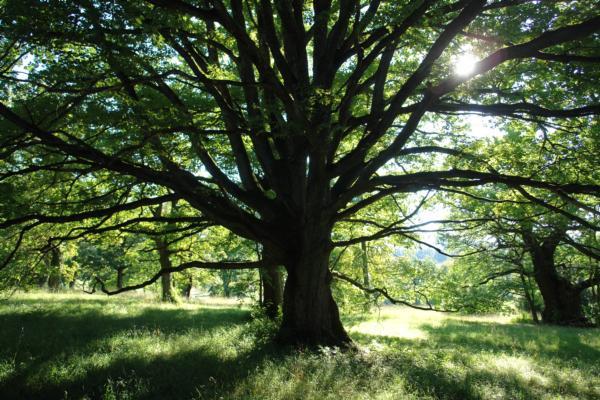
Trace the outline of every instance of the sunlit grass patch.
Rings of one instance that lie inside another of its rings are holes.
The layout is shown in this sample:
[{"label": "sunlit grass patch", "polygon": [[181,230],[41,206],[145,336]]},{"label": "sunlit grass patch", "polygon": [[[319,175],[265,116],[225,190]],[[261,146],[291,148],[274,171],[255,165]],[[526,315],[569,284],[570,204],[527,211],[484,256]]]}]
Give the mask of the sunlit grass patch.
[{"label": "sunlit grass patch", "polygon": [[188,399],[494,399],[569,399],[600,399],[600,342],[598,330],[546,327],[510,323],[510,318],[501,316],[469,317],[418,311],[401,307],[385,307],[361,318],[349,329],[360,350],[349,353],[327,348],[316,351],[281,349],[269,344],[270,324],[251,320],[249,308],[219,300],[205,304],[160,304],[143,298],[34,293],[16,296],[0,304],[0,399]]},{"label": "sunlit grass patch", "polygon": [[420,310],[410,308],[401,306],[383,306],[374,310],[371,317],[356,324],[349,327],[349,331],[365,334],[395,337],[409,339],[427,339],[428,335],[427,331],[422,329],[423,326],[436,327],[449,320],[471,322],[481,322],[497,324],[508,324],[511,320],[511,316],[495,315],[469,316],[453,314],[449,314]]},{"label": "sunlit grass patch", "polygon": [[375,310],[371,317],[353,326],[349,326],[349,331],[363,334],[381,336],[386,336],[409,339],[426,339],[428,334],[419,327],[424,323],[428,323],[432,326],[440,324],[444,318],[443,314],[435,313],[430,313],[405,307],[384,306]]},{"label": "sunlit grass patch", "polygon": [[[468,316],[436,314],[399,307],[390,307],[371,318],[352,327],[360,342],[390,357],[395,354],[413,367],[406,374],[421,382],[420,389],[427,387],[434,392],[434,397],[463,398],[600,398],[600,336],[597,329],[581,329],[541,326],[510,323],[511,318],[503,316]],[[374,341],[373,334],[383,335]]]}]

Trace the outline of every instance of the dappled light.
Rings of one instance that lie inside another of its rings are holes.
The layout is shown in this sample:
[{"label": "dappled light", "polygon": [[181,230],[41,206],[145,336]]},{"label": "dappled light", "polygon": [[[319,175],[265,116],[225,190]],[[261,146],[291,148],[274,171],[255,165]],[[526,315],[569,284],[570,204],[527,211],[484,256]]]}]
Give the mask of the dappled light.
[{"label": "dappled light", "polygon": [[0,400],[107,400],[160,399],[229,400],[600,399],[600,16],[596,2],[585,0],[275,0],[0,0]]},{"label": "dappled light", "polygon": [[175,398],[218,399],[362,398],[367,395],[379,398],[431,398],[444,397],[470,399],[559,396],[563,398],[593,399],[599,395],[600,340],[596,332],[567,328],[550,328],[508,323],[509,317],[461,317],[417,311],[404,307],[383,307],[352,326],[351,331],[360,348],[349,354],[333,348],[297,352],[265,345],[270,330],[250,321],[249,309],[223,306],[186,305],[185,309],[151,303],[138,299],[118,299],[65,295],[52,299],[44,295],[18,295],[0,305],[1,332],[0,392],[11,398],[39,399],[88,396],[110,398],[158,399],[167,396]]}]

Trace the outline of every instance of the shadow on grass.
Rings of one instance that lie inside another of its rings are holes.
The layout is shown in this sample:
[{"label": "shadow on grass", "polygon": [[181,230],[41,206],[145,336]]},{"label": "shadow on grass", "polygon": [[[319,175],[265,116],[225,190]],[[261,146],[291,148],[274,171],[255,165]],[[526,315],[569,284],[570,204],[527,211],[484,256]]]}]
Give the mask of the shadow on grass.
[{"label": "shadow on grass", "polygon": [[[139,353],[120,357],[118,348],[110,348],[106,341],[112,339],[123,341],[141,339],[154,334],[169,341],[179,337],[208,335],[250,321],[249,311],[232,308],[227,309],[211,308],[188,310],[169,308],[130,308],[140,301],[126,299],[119,307],[123,309],[121,314],[104,313],[103,309],[115,301],[100,299],[89,300],[63,299],[57,301],[58,307],[44,307],[43,302],[27,299],[18,301],[19,306],[26,305],[24,309],[0,313],[0,355],[2,360],[12,361],[16,367],[8,376],[0,376],[0,399],[39,399],[105,397],[112,393],[117,398],[124,398],[123,393],[136,392],[135,398],[170,398],[189,397],[197,387],[220,386],[227,381],[235,383],[234,364],[240,360],[223,358],[208,349],[200,347],[188,352],[177,352],[163,358],[148,356],[142,347]],[[265,352],[254,349],[254,354],[244,354],[245,362],[256,365],[252,359]],[[72,376],[66,378],[64,368],[73,368]],[[110,358],[108,363],[102,362],[102,356]]]},{"label": "shadow on grass", "polygon": [[[502,398],[520,398],[533,399],[545,397],[561,397],[595,399],[600,394],[599,386],[572,381],[571,373],[578,373],[582,370],[594,371],[600,363],[600,350],[581,341],[581,333],[593,334],[593,331],[583,329],[515,324],[508,325],[490,322],[447,319],[440,324],[421,324],[418,328],[427,334],[422,340],[354,333],[354,339],[365,344],[376,342],[391,350],[387,358],[388,366],[401,372],[407,380],[420,388],[427,388],[426,392],[436,398],[461,399]],[[588,379],[600,383],[592,374]],[[565,366],[570,372],[561,371]]]},{"label": "shadow on grass", "polygon": [[83,374],[57,381],[47,380],[40,386],[27,382],[28,375],[35,375],[35,369],[23,370],[16,376],[0,385],[1,399],[74,399],[85,398],[98,399],[102,398],[129,399],[178,399],[201,398],[219,399],[232,390],[241,380],[245,379],[249,370],[253,370],[267,356],[272,359],[286,355],[280,350],[263,346],[258,346],[238,357],[225,359],[206,348],[178,352],[167,357],[146,357],[142,354],[112,359],[108,366],[87,368]]},{"label": "shadow on grass", "polygon": [[584,332],[595,332],[588,329],[525,324],[503,324],[491,322],[458,320],[448,319],[441,326],[423,325],[419,328],[427,332],[432,340],[449,344],[456,348],[461,348],[467,351],[486,351],[510,353],[515,351],[527,353],[538,358],[557,358],[566,361],[574,360],[587,363],[596,363],[600,361],[600,351],[582,342],[580,334]]},{"label": "shadow on grass", "polygon": [[[544,377],[525,377],[516,370],[487,368],[472,363],[482,357],[501,357],[524,356],[535,362],[576,362],[583,366],[592,366],[600,361],[598,350],[582,342],[577,330],[520,325],[510,325],[449,319],[438,325],[421,324],[418,328],[427,334],[426,339],[417,340],[353,333],[353,338],[364,345],[376,341],[384,346],[379,352],[351,354],[299,353],[254,341],[257,335],[256,326],[247,324],[250,318],[249,311],[232,308],[201,308],[188,310],[171,307],[141,306],[139,300],[63,299],[54,302],[46,300],[20,300],[0,314],[0,360],[14,360],[15,368],[4,376],[0,369],[0,399],[52,399],[75,398],[155,399],[190,398],[206,399],[253,398],[345,398],[349,393],[358,399],[376,397],[383,391],[390,393],[389,398],[404,398],[394,394],[396,382],[400,381],[399,393],[448,399],[511,398],[530,398],[572,396],[576,398],[594,398],[596,392],[568,382],[563,375],[549,373]],[[166,352],[152,351],[151,346],[173,346]]]},{"label": "shadow on grass", "polygon": [[138,329],[158,329],[164,333],[182,333],[192,329],[207,331],[221,327],[248,321],[250,317],[248,311],[235,309],[204,309],[196,311],[172,309],[148,308],[120,314],[106,314],[102,312],[102,303],[94,307],[80,309],[72,306],[82,303],[74,303],[61,309],[51,310],[36,309],[20,313],[16,312],[0,315],[1,323],[0,349],[4,352],[15,345],[14,339],[33,339],[27,342],[27,347],[37,354],[52,356],[52,352],[59,349],[66,352],[78,349],[90,342],[114,335],[126,330]]}]

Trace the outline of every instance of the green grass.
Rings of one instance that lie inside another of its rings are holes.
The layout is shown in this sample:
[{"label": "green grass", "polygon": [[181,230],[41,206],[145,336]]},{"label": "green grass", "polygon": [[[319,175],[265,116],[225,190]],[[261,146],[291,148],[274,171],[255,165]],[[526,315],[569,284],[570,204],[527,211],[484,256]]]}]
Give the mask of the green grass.
[{"label": "green grass", "polygon": [[272,399],[401,399],[424,398],[469,399],[523,399],[536,398],[559,399],[600,399],[600,331],[512,324],[508,318],[458,317],[387,306],[367,318],[355,319],[350,333],[362,349],[354,353],[340,353],[330,349],[303,352],[277,348],[262,340],[268,328],[251,320],[249,310],[226,302],[214,302],[198,305],[162,305],[143,299],[75,295],[20,294],[0,303],[0,399]]}]

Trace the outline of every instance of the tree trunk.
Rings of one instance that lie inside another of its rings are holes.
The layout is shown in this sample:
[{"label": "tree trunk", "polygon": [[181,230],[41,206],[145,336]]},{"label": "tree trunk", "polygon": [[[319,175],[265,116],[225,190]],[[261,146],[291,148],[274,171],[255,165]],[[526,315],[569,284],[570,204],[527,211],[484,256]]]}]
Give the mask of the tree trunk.
[{"label": "tree trunk", "polygon": [[162,301],[165,302],[174,302],[174,298],[172,290],[172,285],[171,274],[169,273],[164,273],[161,275]]},{"label": "tree trunk", "polygon": [[58,291],[61,284],[61,255],[60,248],[55,247],[50,250],[50,256],[49,271],[47,283],[48,283],[48,288],[52,291]]},{"label": "tree trunk", "polygon": [[283,317],[278,339],[282,343],[297,345],[322,345],[348,347],[352,343],[341,322],[338,308],[333,298],[330,286],[332,278],[328,268],[329,257],[331,250],[329,230],[308,229],[305,227],[301,236],[291,241],[296,246],[287,251],[285,266],[288,273],[284,291],[283,306]]},{"label": "tree trunk", "polygon": [[39,276],[37,282],[38,288],[43,288],[47,286],[48,282],[49,275],[47,274],[46,274],[42,276]]},{"label": "tree trunk", "polygon": [[569,282],[563,278],[544,273],[536,273],[536,280],[540,289],[544,302],[544,309],[542,312],[542,320],[546,323],[561,325],[582,326],[587,326],[589,323],[583,312],[581,297],[581,291],[576,288]]},{"label": "tree trunk", "polygon": [[183,294],[187,301],[189,301],[191,297],[191,293],[193,286],[193,279],[191,275],[188,277],[188,281],[184,288],[183,293]]},{"label": "tree trunk", "polygon": [[221,273],[222,284],[224,296],[228,298],[231,296],[231,290],[230,285],[232,278],[232,272],[227,270],[222,270]]},{"label": "tree trunk", "polygon": [[261,286],[260,292],[260,304],[263,308],[268,318],[275,319],[278,315],[283,302],[283,288],[282,273],[273,257],[273,252],[267,247],[263,246],[261,257],[269,266],[259,269]]},{"label": "tree trunk", "polygon": [[545,243],[541,245],[534,247],[531,252],[534,269],[534,277],[538,286],[544,302],[544,308],[542,312],[542,319],[544,323],[560,325],[581,326],[586,326],[590,324],[583,312],[581,290],[566,279],[560,276],[557,271],[554,261],[554,253],[556,248]]},{"label": "tree trunk", "polygon": [[117,271],[117,289],[122,289],[124,286],[124,272],[125,268],[118,268]]},{"label": "tree trunk", "polygon": [[523,288],[525,298],[527,302],[533,321],[537,324],[539,323],[539,319],[537,314],[537,310],[533,296],[529,289],[529,286],[526,281],[524,273],[520,273],[520,276]]},{"label": "tree trunk", "polygon": [[72,279],[69,283],[69,289],[74,289],[76,284],[77,276],[77,274],[75,274]]},{"label": "tree trunk", "polygon": [[261,274],[263,287],[262,292],[262,299],[261,304],[268,318],[274,319],[278,316],[280,308],[283,302],[283,291],[282,276],[281,272],[277,266],[270,266],[272,267],[261,268],[260,272]]},{"label": "tree trunk", "polygon": [[[175,298],[172,290],[171,273],[166,272],[161,274],[161,300],[164,302],[174,302]],[[156,239],[156,243],[159,256],[159,261],[161,269],[168,269],[172,268],[172,264],[170,258],[170,252],[167,245],[165,241],[160,239]]]}]

